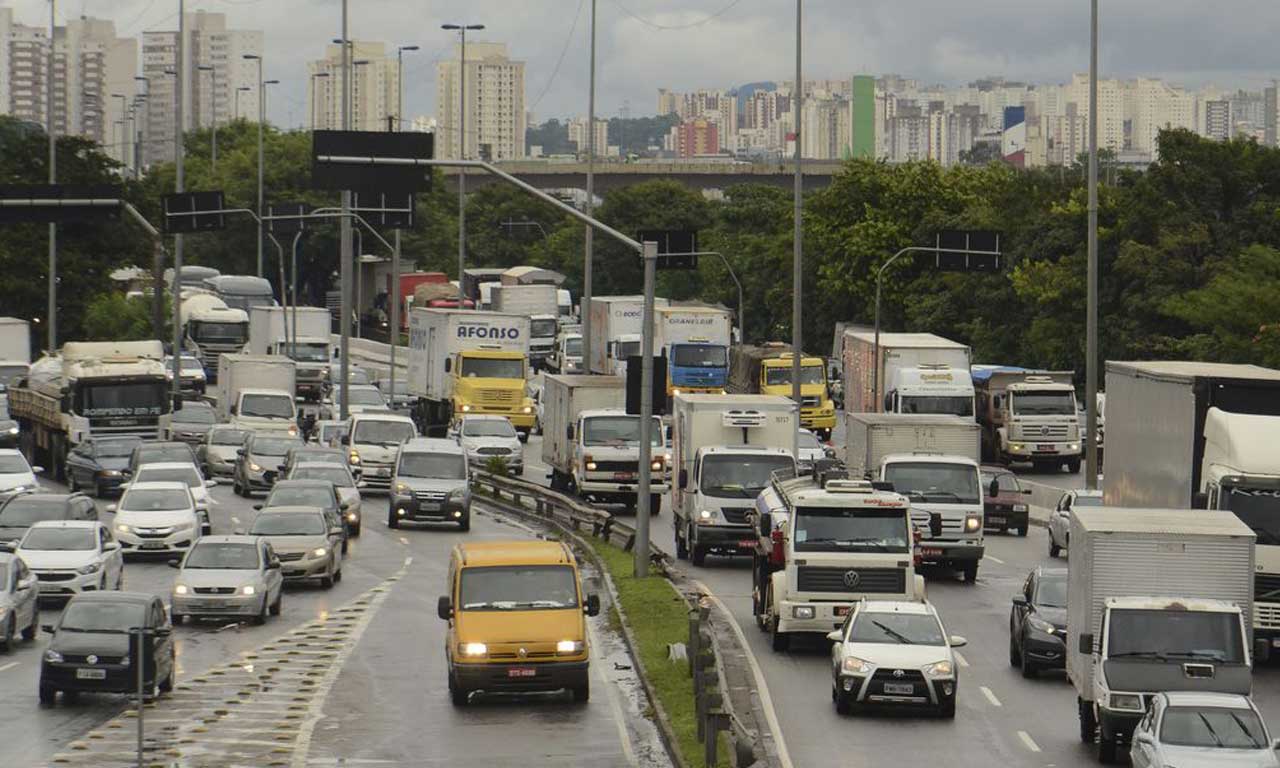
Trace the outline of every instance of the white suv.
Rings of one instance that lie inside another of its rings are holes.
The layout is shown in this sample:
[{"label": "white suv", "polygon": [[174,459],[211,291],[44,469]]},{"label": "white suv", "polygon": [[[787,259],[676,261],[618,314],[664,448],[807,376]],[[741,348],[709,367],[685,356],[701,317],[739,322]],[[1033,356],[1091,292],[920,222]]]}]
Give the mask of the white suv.
[{"label": "white suv", "polygon": [[350,420],[350,431],[340,439],[348,454],[348,462],[351,468],[361,468],[361,479],[369,489],[388,490],[400,445],[417,436],[416,426],[410,418],[390,413],[354,414]]},{"label": "white suv", "polygon": [[37,577],[41,597],[73,596],[82,592],[121,589],[123,581],[123,559],[120,544],[113,539],[109,530],[99,521],[38,521],[29,528],[16,549],[16,553]]},{"label": "white suv", "polygon": [[106,510],[115,514],[113,529],[126,552],[180,553],[188,551],[201,534],[199,519],[194,499],[186,483],[169,481],[165,482],[132,483],[127,487],[118,504],[110,504]]}]

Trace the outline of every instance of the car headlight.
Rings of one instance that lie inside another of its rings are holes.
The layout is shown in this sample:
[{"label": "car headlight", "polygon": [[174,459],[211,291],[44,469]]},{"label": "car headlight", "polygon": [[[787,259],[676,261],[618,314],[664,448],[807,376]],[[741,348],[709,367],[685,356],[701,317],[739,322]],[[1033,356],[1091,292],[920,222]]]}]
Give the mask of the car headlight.
[{"label": "car headlight", "polygon": [[533,412],[533,408],[530,406],[524,406],[521,411],[525,414],[530,414]]},{"label": "car headlight", "polygon": [[793,606],[793,618],[800,619],[810,619],[814,618],[815,610],[813,606]]},{"label": "car headlight", "polygon": [[1029,507],[1025,504],[1014,504],[1012,507],[1012,511],[1017,512],[1027,512]]},{"label": "car headlight", "polygon": [[49,649],[44,653],[44,661],[52,663],[61,663],[65,660],[62,654],[55,650]]},{"label": "car headlight", "polygon": [[328,552],[327,548],[323,547],[319,547],[314,550],[312,554],[316,557],[322,557],[329,553]]},{"label": "car headlight", "polygon": [[1055,627],[1050,623],[1037,616],[1030,616],[1028,619],[1028,624],[1035,629],[1046,634],[1055,634]]},{"label": "car headlight", "polygon": [[8,434],[15,435],[19,433],[19,426],[11,426],[8,430]]},{"label": "car headlight", "polygon": [[1024,445],[1019,443],[1012,443],[1010,447],[1011,451],[1021,451],[1024,449]]},{"label": "car headlight", "polygon": [[857,657],[849,656],[843,658],[841,668],[844,673],[861,675],[870,674],[872,667],[870,663]]},{"label": "car headlight", "polygon": [[472,406],[469,404],[465,404],[461,406],[461,411],[465,413],[469,412],[472,410]]},{"label": "car headlight", "polygon": [[290,436],[296,436],[298,432],[298,426],[291,424],[287,431]]},{"label": "car headlight", "polygon": [[119,470],[103,469],[105,470],[100,470],[98,474],[105,477],[116,477],[122,474]]},{"label": "car headlight", "polygon": [[964,528],[966,532],[970,532],[971,533],[980,530],[982,523],[981,519],[976,516],[967,516],[965,520]]},{"label": "car headlight", "polygon": [[81,575],[87,575],[95,573],[101,570],[101,562],[94,562],[78,568],[76,572]]},{"label": "car headlight", "polygon": [[116,531],[120,533],[126,533],[126,534],[131,532],[131,527],[126,524],[116,524]]},{"label": "car headlight", "polygon": [[673,388],[672,393],[674,395],[680,395],[681,393],[681,389],[677,388]]},{"label": "car headlight", "polygon": [[350,522],[356,522],[359,516],[354,512],[349,512],[346,519]]},{"label": "car headlight", "polygon": [[699,521],[702,522],[710,521],[714,519],[716,514],[714,510],[707,509],[699,510]]},{"label": "car headlight", "polygon": [[241,594],[247,596],[251,596],[255,594],[256,590],[255,586],[251,585],[246,585],[241,588]]},{"label": "car headlight", "polygon": [[250,461],[248,464],[250,471],[256,472],[260,472],[264,469],[261,466],[254,462]]},{"label": "car headlight", "polygon": [[182,584],[176,584],[174,587],[174,595],[186,595],[189,593],[189,589],[186,585]]},{"label": "car headlight", "polygon": [[955,673],[953,663],[948,660],[944,660],[925,666],[922,670],[927,677],[934,678],[942,678],[953,677]]},{"label": "car headlight", "polygon": [[587,461],[585,464],[585,469],[588,471],[595,471],[598,466],[596,462],[592,461]]},{"label": "car headlight", "polygon": [[1080,445],[1077,443],[1072,443],[1070,444],[1069,445],[1069,450],[1075,451],[1080,449]]},{"label": "car headlight", "polygon": [[409,485],[401,482],[397,482],[395,486],[395,491],[400,494],[411,494],[411,489]]},{"label": "car headlight", "polygon": [[574,654],[581,653],[584,649],[585,645],[583,641],[579,640],[562,640],[557,643],[556,652],[559,654]]},{"label": "car headlight", "polygon": [[360,464],[360,456],[358,452],[353,449],[349,454],[348,458],[349,464]]},{"label": "car headlight", "polygon": [[487,653],[487,647],[485,643],[472,642],[460,644],[460,651],[464,656],[473,657],[485,656]]},{"label": "car headlight", "polygon": [[1139,694],[1127,694],[1111,693],[1108,700],[1109,708],[1114,710],[1143,711],[1142,698]]}]

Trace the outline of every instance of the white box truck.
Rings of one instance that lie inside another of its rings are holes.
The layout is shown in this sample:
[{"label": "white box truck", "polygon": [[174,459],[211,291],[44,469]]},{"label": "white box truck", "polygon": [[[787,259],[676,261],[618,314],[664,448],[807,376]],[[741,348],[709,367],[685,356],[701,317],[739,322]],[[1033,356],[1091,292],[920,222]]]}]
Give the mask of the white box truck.
[{"label": "white box truck", "polygon": [[[974,390],[968,375],[972,353],[968,346],[928,333],[881,333],[879,339],[879,359],[875,358],[876,338],[874,331],[852,326],[844,332],[841,354],[845,412],[883,412],[887,394],[896,393],[893,410],[900,413],[949,414],[972,418],[974,414]],[[934,374],[925,378],[922,372]]]},{"label": "white box truck", "polygon": [[732,317],[728,310],[710,306],[688,305],[674,305],[654,308],[654,353],[667,358],[667,392],[670,396],[676,391],[693,394],[724,394],[728,386],[729,366],[728,352],[731,341]]},{"label": "white box truck", "polygon": [[559,307],[556,285],[548,284],[496,284],[491,290],[492,311],[530,317],[529,348],[530,361],[535,369],[542,367],[555,344],[559,323],[558,317]]},{"label": "white box truck", "polygon": [[756,497],[771,481],[775,472],[795,474],[795,462],[792,449],[798,425],[792,400],[771,395],[680,395],[674,396],[672,423],[672,458],[673,463],[672,504],[676,552],[679,559],[689,558],[694,565],[702,565],[707,554],[737,555],[755,552],[756,536],[747,519]]},{"label": "white box truck", "polygon": [[1249,694],[1251,689],[1250,607],[1254,566],[1254,534],[1226,511],[1118,508],[1077,506],[1073,511],[1070,534],[1071,562],[1068,570],[1066,670],[1077,694],[1081,741],[1090,745],[1096,743],[1100,762],[1113,762],[1147,709],[1154,692],[1195,691]]},{"label": "white box truck", "polygon": [[[625,382],[620,376],[548,375],[543,376],[542,459],[552,470],[551,489],[601,503],[621,503],[633,507],[637,504],[640,446],[639,438],[640,416],[625,413]],[[660,417],[653,417],[650,441],[652,460],[650,510],[656,514],[660,508],[661,495],[668,490],[669,469],[665,461],[666,446]]]},{"label": "white box truck", "polygon": [[227,421],[241,429],[263,432],[282,432],[295,436],[298,431],[295,397],[296,381],[296,364],[292,359],[281,356],[225,354],[219,357],[219,369],[217,407],[220,421]]},{"label": "white box truck", "polygon": [[414,308],[410,314],[410,342],[407,387],[418,399],[413,415],[421,431],[430,436],[443,436],[455,419],[467,413],[504,415],[525,438],[536,424],[535,405],[526,393],[530,319],[524,316],[470,310]]},{"label": "white box truck", "polygon": [[[590,373],[617,375],[624,374],[627,357],[640,354],[641,331],[643,326],[643,295],[625,296],[594,296],[585,311],[590,312],[591,336],[591,359],[587,361]],[[667,299],[655,298],[655,308],[668,305]],[[654,354],[659,356],[660,350],[655,342]]]},{"label": "white box truck", "polygon": [[30,328],[28,321],[11,317],[0,317],[0,392],[4,391],[13,379],[19,378],[28,372],[31,360],[31,351]]},{"label": "white box truck", "polygon": [[297,395],[319,400],[329,373],[331,341],[331,315],[327,309],[312,307],[296,307],[296,346],[294,336],[295,309],[276,306],[261,306],[250,309],[250,320],[248,353],[258,355],[281,355],[289,357],[297,363],[296,377]]}]

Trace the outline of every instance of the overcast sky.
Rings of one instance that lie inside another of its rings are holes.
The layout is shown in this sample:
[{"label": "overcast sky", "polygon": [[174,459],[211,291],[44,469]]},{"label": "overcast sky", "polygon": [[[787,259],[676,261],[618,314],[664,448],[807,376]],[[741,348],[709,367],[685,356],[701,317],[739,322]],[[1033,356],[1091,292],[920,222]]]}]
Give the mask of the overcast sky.
[{"label": "overcast sky", "polygon": [[[1063,82],[1088,68],[1088,0],[804,0],[804,70],[806,78],[846,77],[856,72],[901,74],[929,82],[959,84],[988,74],[1036,82]],[[725,88],[753,81],[790,79],[794,70],[794,3],[790,0],[597,0],[597,112],[614,116],[628,104],[633,117],[654,113],[657,89]],[[488,28],[473,39],[507,42],[511,57],[526,61],[526,99],[537,120],[586,113],[590,0],[349,0],[351,38],[423,46],[419,53],[406,54],[405,114],[435,114],[435,61],[448,56],[455,37],[439,29],[441,22],[484,23]],[[1280,0],[1103,0],[1101,68],[1104,76],[1160,76],[1191,87],[1212,84],[1257,90],[1280,73]],[[305,119],[305,62],[321,56],[324,44],[340,34],[341,0],[187,0],[186,9],[226,13],[229,27],[265,30],[267,77],[284,81],[268,110],[273,121],[297,125]],[[58,0],[59,22],[82,14],[116,21],[118,35],[139,35],[143,30],[176,28],[177,0]],[[48,0],[2,0],[23,24],[47,24]]]}]

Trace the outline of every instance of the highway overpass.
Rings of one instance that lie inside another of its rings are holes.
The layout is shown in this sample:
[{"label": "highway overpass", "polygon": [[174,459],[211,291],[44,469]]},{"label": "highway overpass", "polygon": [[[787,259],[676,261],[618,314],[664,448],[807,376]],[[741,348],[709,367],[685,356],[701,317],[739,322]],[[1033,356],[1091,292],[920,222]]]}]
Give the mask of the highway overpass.
[{"label": "highway overpass", "polygon": [[[722,189],[741,183],[760,183],[790,189],[793,184],[793,166],[788,163],[664,162],[600,162],[596,164],[594,185],[598,193],[654,179],[674,179],[696,190]],[[541,189],[586,189],[586,164],[581,162],[567,162],[539,160],[499,162],[500,168]],[[806,161],[803,166],[803,185],[806,190],[824,188],[842,164],[834,161]],[[469,190],[494,181],[493,176],[473,170],[468,172],[467,185]],[[456,189],[457,168],[444,168],[446,182],[450,189]]]}]

